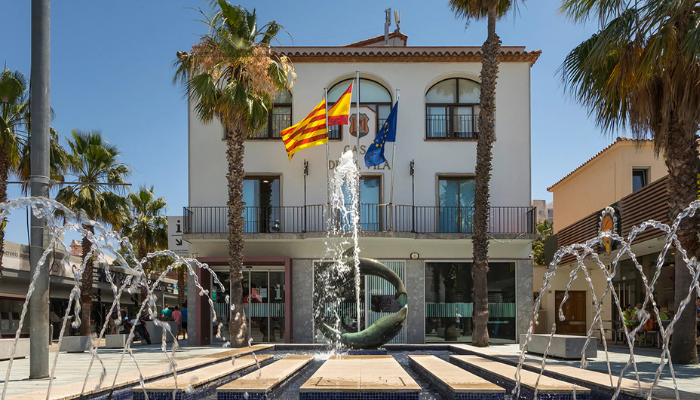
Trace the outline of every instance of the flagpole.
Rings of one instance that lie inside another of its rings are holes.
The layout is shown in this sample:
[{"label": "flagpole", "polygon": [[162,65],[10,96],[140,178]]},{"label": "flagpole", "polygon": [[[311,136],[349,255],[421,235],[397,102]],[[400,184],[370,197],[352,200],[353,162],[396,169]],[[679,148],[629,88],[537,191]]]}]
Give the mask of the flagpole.
[{"label": "flagpole", "polygon": [[357,156],[358,172],[360,168],[360,81],[359,83],[360,78],[359,71],[356,71],[357,95],[357,99],[356,106],[357,110],[356,115],[356,126],[357,148]]},{"label": "flagpole", "polygon": [[[395,166],[396,146],[396,137],[394,137],[392,156],[391,173],[391,178],[390,201],[390,225],[393,220],[393,211],[394,207],[393,204],[394,182],[394,172],[396,168]],[[400,93],[399,89],[396,89],[396,100],[394,106],[398,104]],[[396,124],[394,128],[396,131],[398,127],[398,115],[396,119]]]},{"label": "flagpole", "polygon": [[[327,162],[326,160],[327,178],[327,204],[330,205],[330,168],[329,145],[329,139],[326,143],[326,156]],[[324,88],[325,110],[325,121],[326,125],[327,135],[330,136],[330,132],[328,124],[328,103],[327,98],[328,92],[327,88]]]}]

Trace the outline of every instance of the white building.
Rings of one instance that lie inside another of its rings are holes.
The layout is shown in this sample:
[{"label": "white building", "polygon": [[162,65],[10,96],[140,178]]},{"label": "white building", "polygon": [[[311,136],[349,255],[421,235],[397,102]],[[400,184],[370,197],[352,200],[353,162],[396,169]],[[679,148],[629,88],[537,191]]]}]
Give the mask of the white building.
[{"label": "white building", "polygon": [[[324,88],[328,88],[329,103],[335,101],[359,71],[361,79],[360,155],[364,155],[400,91],[395,164],[389,147],[385,153],[388,164],[367,169],[361,161],[361,255],[381,260],[401,274],[409,295],[409,313],[405,329],[396,342],[470,341],[472,296],[471,264],[472,254],[471,232],[481,60],[480,47],[406,47],[407,36],[394,31],[387,47],[382,36],[341,47],[288,47],[280,49],[292,59],[297,77],[291,93],[280,95],[271,114],[268,128],[246,141],[244,198],[246,202],[245,293],[250,294],[248,312],[250,333],[256,341],[282,341],[308,343],[319,339],[313,325],[314,266],[324,253],[325,222],[324,211],[327,200],[327,169],[333,170],[342,152],[357,149],[357,139],[346,126],[330,132],[330,163],[326,163],[325,145],[298,152],[289,162],[278,132],[305,117],[324,97]],[[532,269],[531,250],[536,216],[531,206],[530,127],[530,70],[541,52],[503,46],[497,90],[496,139],[494,145],[491,191],[489,296],[491,304],[490,334],[494,341],[512,341],[526,331],[532,312]],[[190,251],[227,279],[227,166],[222,126],[217,122],[202,124],[189,106],[189,205],[184,212],[184,239],[190,243]],[[190,287],[190,335],[199,343],[208,343],[212,336],[208,305]],[[383,292],[379,283],[365,282],[365,327],[392,306],[378,305],[379,296],[394,294]],[[219,294],[216,315],[227,312]],[[392,167],[395,175],[393,204],[390,204]],[[453,323],[458,312],[462,321],[457,330]]]}]

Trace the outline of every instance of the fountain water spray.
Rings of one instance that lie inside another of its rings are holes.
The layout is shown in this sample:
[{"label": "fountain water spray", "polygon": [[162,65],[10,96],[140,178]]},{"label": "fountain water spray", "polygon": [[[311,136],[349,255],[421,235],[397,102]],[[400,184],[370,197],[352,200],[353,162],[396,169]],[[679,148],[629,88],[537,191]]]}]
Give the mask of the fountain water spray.
[{"label": "fountain water spray", "polygon": [[[558,317],[561,321],[565,320],[563,309],[573,283],[581,270],[591,290],[596,311],[595,317],[587,332],[588,340],[592,337],[594,326],[601,330],[608,371],[611,381],[611,387],[615,390],[612,398],[616,399],[619,395],[624,374],[629,367],[633,366],[640,394],[650,400],[664,368],[668,362],[676,399],[680,399],[674,370],[670,354],[669,343],[673,330],[683,311],[696,295],[700,295],[700,269],[696,257],[690,257],[682,247],[676,235],[682,219],[693,217],[700,206],[700,200],[696,200],[678,214],[670,226],[651,219],[631,228],[627,238],[605,231],[584,243],[571,245],[560,248],[556,253],[543,278],[543,284],[534,305],[535,313],[539,312],[542,297],[551,286],[550,282],[565,255],[575,255],[577,265],[572,271],[565,291],[565,295],[558,311]],[[626,324],[622,324],[630,353],[629,359],[620,372],[616,386],[613,383],[607,345],[601,315],[604,300],[610,293],[620,316],[623,312],[618,295],[612,283],[621,257],[628,255],[641,275],[645,291],[642,310],[650,303],[657,321],[661,320],[660,312],[653,295],[653,289],[660,275],[664,260],[672,245],[680,253],[689,271],[694,279],[667,328],[659,324],[662,346],[659,366],[656,371],[653,383],[648,392],[644,394],[637,369],[634,353],[635,337],[652,315],[644,311],[640,311],[642,316],[639,325],[630,331]],[[665,233],[664,246],[657,259],[655,271],[651,280],[645,275],[641,266],[631,248],[636,236],[648,229],[657,229]],[[596,247],[609,239],[620,243],[620,248],[613,260],[609,270],[597,255]],[[584,261],[592,263],[604,273],[607,284],[605,290],[600,299],[596,298],[594,287]],[[517,398],[520,393],[520,372],[523,365],[528,344],[532,336],[536,319],[536,314],[528,329],[525,343],[521,351],[516,373],[516,385],[512,394]],[[545,371],[547,355],[556,327],[553,323],[549,342],[541,362],[540,378]],[[582,350],[581,369],[586,367],[585,353],[589,340]],[[534,395],[537,396],[537,384]]]},{"label": "fountain water spray", "polygon": [[[315,291],[315,319],[320,320],[330,316],[333,320],[333,328],[340,331],[341,319],[340,313],[348,313],[342,306],[341,284],[346,281],[350,274],[354,272],[355,300],[355,309],[357,321],[357,329],[360,330],[362,312],[360,297],[360,290],[361,281],[359,263],[359,182],[360,174],[352,151],[347,151],[341,156],[330,183],[330,201],[327,218],[326,252],[322,262],[329,266],[321,271],[317,276],[320,281],[321,291]],[[332,347],[336,352],[340,351],[342,346],[339,339],[331,338]],[[353,259],[353,266],[348,265],[343,259],[351,255]],[[346,249],[352,245],[352,254],[346,254]]]},{"label": "fountain water spray", "polygon": [[[55,248],[68,253],[69,251],[62,239],[67,232],[78,232],[91,243],[91,250],[79,267],[74,268],[74,285],[69,298],[69,302],[59,335],[58,349],[60,349],[66,325],[71,318],[69,314],[72,304],[75,304],[72,326],[76,328],[80,326],[80,284],[89,259],[93,259],[103,266],[106,278],[114,295],[114,300],[110,308],[110,316],[114,310],[119,310],[120,298],[124,290],[133,294],[143,287],[147,293],[146,299],[142,304],[137,315],[141,315],[145,308],[155,324],[163,329],[163,344],[162,349],[168,358],[170,370],[173,374],[177,388],[176,364],[174,360],[174,352],[178,349],[177,334],[170,331],[170,326],[158,320],[158,315],[153,297],[154,290],[166,275],[174,268],[181,265],[186,267],[188,274],[200,292],[200,296],[205,296],[211,307],[214,322],[217,321],[213,300],[197,279],[195,268],[206,270],[212,275],[214,283],[224,291],[224,286],[209,267],[192,258],[184,258],[170,251],[160,251],[148,254],[144,259],[138,259],[128,239],[123,237],[117,232],[108,229],[98,222],[89,219],[82,213],[75,213],[56,201],[34,197],[18,198],[0,205],[0,219],[5,218],[15,209],[30,209],[33,217],[45,219],[50,239],[38,265],[45,265],[46,260]],[[2,399],[5,399],[17,345],[24,323],[29,302],[33,293],[39,273],[38,268],[31,279],[15,337],[3,387]],[[108,321],[106,321],[97,338],[97,344],[90,342],[91,359],[82,388],[81,396],[87,386],[87,381],[95,359],[99,362],[102,368],[96,389],[101,387],[107,374],[106,368],[99,356],[98,349],[105,332]],[[174,261],[153,282],[148,281],[144,266],[147,261],[157,257],[166,257]],[[139,372],[139,382],[145,394],[145,383],[138,364],[131,349],[136,323],[130,332],[112,383],[113,392],[124,356],[127,352]],[[116,285],[106,261],[104,251],[109,252],[127,273],[127,277],[121,286]],[[59,350],[55,355],[48,386],[46,399],[50,398],[51,390],[59,355]],[[168,334],[174,339],[170,355],[167,351],[166,338]],[[118,312],[117,322],[121,322],[121,314]],[[220,328],[217,338],[222,340]],[[59,216],[64,224],[57,223]]]}]

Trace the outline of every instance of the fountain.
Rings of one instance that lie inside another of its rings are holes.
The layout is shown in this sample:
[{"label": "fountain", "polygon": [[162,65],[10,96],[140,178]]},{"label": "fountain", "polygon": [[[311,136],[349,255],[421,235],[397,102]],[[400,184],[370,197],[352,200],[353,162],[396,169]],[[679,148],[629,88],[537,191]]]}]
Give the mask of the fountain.
[{"label": "fountain", "polygon": [[[209,267],[192,258],[182,257],[169,251],[159,251],[139,260],[127,239],[78,213],[74,213],[55,201],[38,198],[22,198],[0,205],[0,219],[15,210],[29,208],[33,215],[46,221],[49,241],[40,261],[45,262],[55,249],[69,251],[62,239],[66,232],[76,232],[86,237],[92,245],[89,256],[100,262],[115,298],[108,314],[120,308],[120,297],[123,292],[134,293],[145,288],[147,295],[138,312],[147,314],[163,331],[161,350],[168,359],[167,379],[174,381],[167,389],[176,400],[180,392],[199,399],[206,396],[197,390],[206,387],[210,394],[214,384],[225,386],[227,399],[254,393],[257,387],[298,390],[298,398],[312,398],[333,388],[343,391],[342,380],[328,380],[329,366],[345,372],[343,379],[356,379],[360,388],[362,379],[374,379],[372,387],[405,394],[396,398],[417,398],[420,394],[439,397],[446,392],[458,390],[459,382],[469,381],[492,392],[484,398],[504,398],[503,385],[514,398],[539,396],[540,382],[553,379],[547,368],[548,355],[556,327],[552,326],[548,344],[538,368],[526,362],[527,343],[532,339],[536,318],[531,321],[524,345],[513,367],[512,386],[507,386],[484,370],[471,369],[466,366],[487,362],[473,355],[490,357],[479,349],[447,345],[438,348],[425,345],[405,346],[400,351],[384,346],[395,355],[376,355],[374,361],[349,353],[354,349],[377,349],[393,338],[403,327],[408,312],[406,287],[395,272],[378,261],[359,256],[359,174],[350,151],[342,156],[332,182],[325,253],[320,270],[322,291],[314,294],[316,327],[329,339],[331,353],[320,356],[294,353],[283,346],[263,346],[258,349],[274,348],[273,355],[257,355],[250,340],[247,349],[226,351],[216,362],[230,358],[230,363],[203,363],[195,368],[212,368],[227,365],[235,371],[206,385],[198,384],[192,375],[198,372],[185,372],[180,383],[175,355],[179,348],[177,337],[168,324],[159,321],[153,292],[165,275],[177,266],[184,266],[198,291],[210,305],[216,323],[214,303],[208,291],[198,282],[196,269],[206,270],[223,292],[224,286]],[[591,338],[595,328],[605,331],[601,317],[604,299],[611,297],[618,312],[622,314],[620,301],[612,283],[618,262],[627,254],[640,272],[646,291],[642,310],[649,304],[658,321],[660,314],[652,293],[661,271],[664,257],[672,246],[679,251],[695,279],[679,307],[681,312],[700,291],[698,261],[687,254],[675,236],[681,221],[694,216],[700,206],[700,200],[690,205],[669,225],[652,220],[632,228],[627,238],[606,231],[584,243],[567,246],[558,250],[546,273],[534,308],[539,311],[540,302],[565,255],[574,255],[577,263],[570,275],[564,298],[558,310],[558,318],[564,320],[564,306],[575,279],[584,279],[591,290],[596,313],[592,324],[587,329],[587,339]],[[643,387],[634,353],[635,340],[627,340],[629,358],[618,375],[613,374],[605,334],[602,338],[608,372],[610,397],[641,398],[651,399],[664,369],[668,365],[676,398],[680,399],[674,367],[669,353],[669,341],[681,313],[677,312],[667,327],[660,326],[662,346],[659,364],[648,390]],[[100,354],[99,342],[106,334],[107,322],[91,342],[88,371],[77,396],[90,393],[116,397],[115,390],[122,365],[127,356],[138,372],[138,384],[133,385],[133,398],[148,398],[147,380],[134,356],[133,345],[135,325],[131,330],[111,381],[107,382],[107,368]],[[398,310],[362,330],[360,292],[363,274],[386,279],[395,289],[394,299],[401,305]],[[664,247],[657,261],[653,276],[645,276],[642,268],[631,248],[637,235],[649,229],[658,229],[665,233]],[[84,262],[74,270],[74,286],[70,294],[68,311],[75,303],[75,317],[66,312],[59,338],[59,349],[68,323],[76,327],[80,325],[79,298]],[[155,257],[168,257],[173,261],[153,282],[149,282],[144,273],[144,262]],[[568,374],[563,387],[575,398],[590,398],[590,392],[582,378]],[[620,247],[609,270],[599,258],[595,247],[610,240],[618,242]],[[3,385],[2,399],[6,398],[16,347],[27,312],[25,301]],[[586,263],[591,262],[604,272],[607,284],[602,295],[598,297]],[[106,254],[112,255],[129,274],[122,284],[117,284],[104,260]],[[631,367],[635,371],[636,393],[622,390],[624,373]],[[281,359],[290,365],[283,378],[272,376],[265,364],[282,365]],[[644,313],[641,324],[631,330],[623,324],[625,336],[632,339],[651,315]],[[101,372],[95,387],[88,386],[88,377],[96,362]],[[343,307],[342,288],[352,291],[356,302],[349,307]],[[534,389],[524,388],[524,375],[536,373]],[[50,377],[55,376],[59,360],[59,352],[55,352]],[[588,367],[585,356],[588,340],[581,353],[580,368]],[[34,274],[27,292],[27,300],[32,296],[37,275]],[[231,344],[221,337],[220,322],[217,338],[224,348]],[[46,398],[51,399],[53,379],[48,379]],[[247,389],[239,394],[236,377],[245,383]],[[347,318],[356,317],[356,326],[349,332]],[[489,362],[504,364],[507,360],[492,356]],[[375,372],[353,377],[357,369]],[[453,353],[461,351],[470,354],[459,360]],[[166,336],[174,338],[171,347],[167,347]],[[61,215],[63,223],[58,224],[57,215]],[[231,305],[232,314],[238,311]],[[436,372],[449,370],[449,374]]]}]

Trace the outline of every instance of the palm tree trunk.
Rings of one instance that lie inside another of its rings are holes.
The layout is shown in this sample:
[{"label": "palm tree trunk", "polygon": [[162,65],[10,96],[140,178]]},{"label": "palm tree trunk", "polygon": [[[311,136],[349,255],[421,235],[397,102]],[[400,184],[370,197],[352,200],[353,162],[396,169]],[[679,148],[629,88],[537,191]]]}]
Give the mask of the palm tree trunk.
[{"label": "palm tree trunk", "polygon": [[[148,290],[147,285],[150,278],[150,274],[149,263],[147,262],[142,265],[145,273],[145,280],[140,288],[141,292],[141,304],[147,300]],[[137,250],[139,261],[143,260],[148,254],[146,247],[139,243]],[[155,311],[160,312],[159,309]]]},{"label": "palm tree trunk", "polygon": [[186,285],[185,276],[185,270],[184,266],[179,266],[177,272],[178,297],[178,305],[180,309],[184,308],[185,298],[185,289]]},{"label": "palm tree trunk", "polygon": [[489,316],[488,303],[487,275],[488,271],[488,224],[490,189],[489,190],[492,165],[492,146],[495,136],[495,125],[494,121],[495,109],[495,93],[501,42],[496,32],[496,3],[488,11],[488,37],[482,48],[483,58],[482,62],[481,81],[479,129],[477,145],[476,182],[474,206],[473,263],[472,273],[474,284],[474,306],[473,319],[474,327],[472,339],[472,345],[479,347],[488,347],[489,341],[487,326]]},{"label": "palm tree trunk", "polygon": [[[81,305],[81,315],[80,336],[91,336],[91,316],[93,297],[93,257],[86,258],[90,252],[92,244],[84,234],[82,241],[82,254],[83,260],[88,260],[85,262],[85,268],[82,274],[81,281],[81,293],[80,297]],[[95,229],[90,225],[83,225],[84,229],[92,233]]]},{"label": "palm tree trunk", "polygon": [[229,242],[228,246],[231,292],[230,301],[233,308],[229,326],[231,347],[241,347],[247,345],[248,332],[245,312],[243,306],[243,291],[242,284],[243,276],[242,271],[244,255],[244,242],[243,235],[244,229],[243,204],[243,188],[244,170],[243,163],[245,134],[239,131],[242,124],[238,124],[237,129],[228,128],[227,141],[227,151],[228,171],[227,175],[228,185],[228,212]]},{"label": "palm tree trunk", "polygon": [[[8,178],[10,162],[9,161],[9,157],[6,149],[0,149],[0,182],[6,182]],[[0,282],[2,279],[3,266],[2,261],[4,254],[4,248],[5,226],[7,220],[5,219],[0,220]],[[0,203],[3,203],[7,201],[7,184],[0,184]]]},{"label": "palm tree trunk", "polygon": [[[669,218],[673,222],[677,215],[693,201],[698,199],[697,164],[699,156],[695,134],[682,131],[679,127],[672,124],[669,128],[668,143],[666,147],[665,161],[669,172],[668,186]],[[696,309],[693,296],[691,302],[686,306],[675,326],[670,349],[672,361],[676,364],[697,364],[698,360],[696,344]],[[697,215],[692,218],[686,217],[680,225],[677,234],[679,241],[689,258],[700,256],[700,241],[698,237],[698,224],[700,220]],[[675,307],[677,311],[681,301],[686,297],[693,284],[693,278],[683,260],[680,251],[675,252]]]}]

